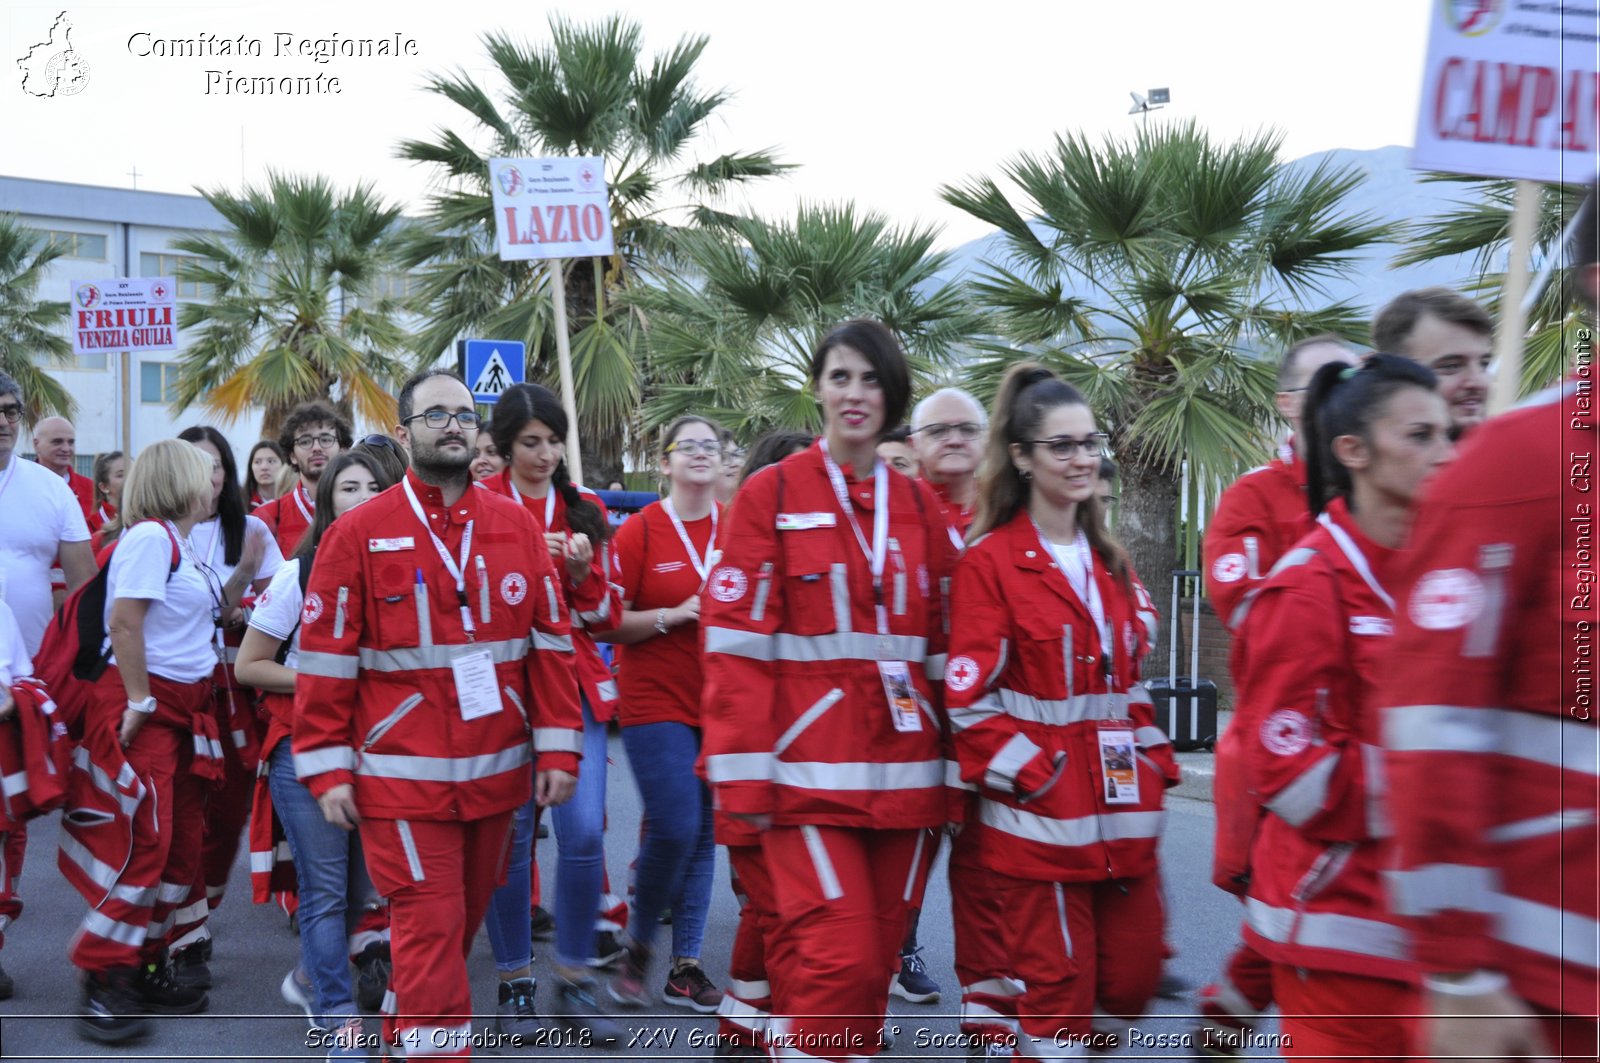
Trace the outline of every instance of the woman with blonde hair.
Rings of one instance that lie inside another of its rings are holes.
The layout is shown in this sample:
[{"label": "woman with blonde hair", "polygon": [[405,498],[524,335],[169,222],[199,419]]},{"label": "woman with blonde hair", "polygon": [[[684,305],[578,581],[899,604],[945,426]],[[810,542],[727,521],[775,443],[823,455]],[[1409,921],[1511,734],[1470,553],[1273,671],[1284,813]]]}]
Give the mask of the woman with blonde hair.
[{"label": "woman with blonde hair", "polygon": [[[201,849],[205,779],[220,777],[219,747],[210,706],[210,679],[217,660],[211,637],[222,605],[222,587],[197,561],[188,537],[195,523],[210,510],[213,463],[199,448],[180,440],[162,440],[142,452],[127,475],[121,517],[125,528],[110,558],[105,591],[105,665],[85,716],[83,745],[97,772],[76,768],[73,793],[80,806],[67,809],[62,867],[93,905],[72,942],[69,959],[85,972],[78,1032],[102,1043],[122,1043],[147,1032],[146,1014],[194,1013],[208,1006],[206,992],[175,981],[165,942],[177,907],[197,872]],[[105,799],[125,817],[123,834],[105,809]],[[93,793],[102,777],[115,780],[114,793]]]}]

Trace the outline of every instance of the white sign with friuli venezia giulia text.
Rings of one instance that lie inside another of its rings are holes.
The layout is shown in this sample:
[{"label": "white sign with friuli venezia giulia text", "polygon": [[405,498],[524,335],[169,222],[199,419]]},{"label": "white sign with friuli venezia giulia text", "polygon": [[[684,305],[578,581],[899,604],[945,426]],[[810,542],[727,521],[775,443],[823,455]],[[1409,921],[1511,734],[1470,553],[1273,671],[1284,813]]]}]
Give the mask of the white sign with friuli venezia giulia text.
[{"label": "white sign with friuli venezia giulia text", "polygon": [[1600,85],[1597,81],[1597,42],[1600,38],[1600,0],[1431,0],[1428,46],[1412,166],[1421,169],[1554,183],[1583,183],[1595,177],[1600,142]]},{"label": "white sign with friuli venezia giulia text", "polygon": [[176,286],[173,277],[115,278],[72,282],[69,316],[75,354],[115,351],[171,351],[177,349]]},{"label": "white sign with friuli venezia giulia text", "polygon": [[614,244],[602,158],[581,156],[575,157],[489,159],[499,258],[503,260],[525,260],[612,255]]}]

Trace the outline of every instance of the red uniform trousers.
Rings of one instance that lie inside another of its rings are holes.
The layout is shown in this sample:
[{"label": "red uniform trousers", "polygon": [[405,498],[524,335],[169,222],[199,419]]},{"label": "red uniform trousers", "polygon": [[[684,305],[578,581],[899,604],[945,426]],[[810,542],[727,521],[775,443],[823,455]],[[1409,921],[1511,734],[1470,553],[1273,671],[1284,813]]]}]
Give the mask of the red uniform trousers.
[{"label": "red uniform trousers", "polygon": [[1021,1055],[1039,1058],[1066,1058],[1083,1054],[1090,1037],[1096,1007],[1118,1018],[1133,1019],[1143,1014],[1161,979],[1162,911],[1157,876],[1081,883],[1058,883],[1014,878],[990,871],[984,875],[983,888],[993,895],[1005,917],[1004,948],[1014,975],[1026,986],[1016,1006],[1023,1035]]},{"label": "red uniform trousers", "polygon": [[[178,906],[187,894],[199,869],[207,782],[194,773],[193,718],[211,695],[211,678],[181,685],[151,674],[148,685],[158,704],[123,754],[150,794],[132,817],[132,850],[111,897],[87,913],[69,948],[69,960],[80,968],[97,971],[155,961],[167,942]],[[119,729],[128,700],[119,671],[113,666],[96,683],[85,728]]]},{"label": "red uniform trousers", "polygon": [[769,971],[769,957],[773,950],[777,916],[772,884],[761,845],[727,845],[731,885],[740,905],[739,919],[729,959],[728,980],[719,1010],[719,1033],[727,1042],[760,1048],[765,1045],[773,995]]},{"label": "red uniform trousers", "polygon": [[22,913],[23,903],[18,892],[18,883],[23,865],[27,841],[26,823],[19,823],[15,828],[0,835],[0,948],[4,943],[4,931]]},{"label": "red uniform trousers", "polygon": [[1013,975],[1013,967],[1007,949],[1007,915],[997,894],[990,889],[991,874],[963,858],[963,834],[954,840],[948,869],[955,950],[954,966],[961,989],[960,1031],[995,1043],[1013,1044],[1018,1033],[1017,1002],[1024,987]]},{"label": "red uniform trousers", "polygon": [[1273,986],[1279,1009],[1283,1043],[1277,1046],[1284,1057],[1292,1059],[1321,1059],[1336,1056],[1346,1061],[1396,1062],[1413,1055],[1420,996],[1418,988],[1388,979],[1272,964]]},{"label": "red uniform trousers", "polygon": [[762,833],[762,846],[777,905],[776,938],[784,947],[768,955],[768,969],[773,973],[774,1015],[769,1027],[772,1057],[840,1060],[877,1054],[882,1046],[882,1025],[910,901],[916,888],[925,831],[914,829],[883,830],[824,826],[776,826]]},{"label": "red uniform trousers", "polygon": [[509,810],[475,821],[444,821],[363,819],[360,826],[368,868],[377,890],[389,900],[393,970],[389,997],[385,998],[384,1042],[403,1046],[405,1058],[471,1058],[472,1001],[466,960],[494,889],[503,881],[513,812]]},{"label": "red uniform trousers", "polygon": [[256,725],[257,734],[243,736],[245,745],[239,746],[241,735],[232,733],[243,717],[254,721],[255,713],[247,708],[249,692],[234,690],[231,695],[243,712],[236,715],[230,711],[229,692],[219,688],[216,692],[216,714],[224,748],[222,784],[207,791],[201,862],[193,885],[176,914],[171,939],[173,950],[211,937],[207,924],[209,912],[219,906],[239,850],[240,840],[249,821],[254,795],[256,768],[264,725]]},{"label": "red uniform trousers", "polygon": [[1222,976],[1199,991],[1201,1013],[1227,1025],[1242,1028],[1252,1027],[1262,1012],[1273,1005],[1273,964],[1246,940],[1241,940],[1233,952]]}]

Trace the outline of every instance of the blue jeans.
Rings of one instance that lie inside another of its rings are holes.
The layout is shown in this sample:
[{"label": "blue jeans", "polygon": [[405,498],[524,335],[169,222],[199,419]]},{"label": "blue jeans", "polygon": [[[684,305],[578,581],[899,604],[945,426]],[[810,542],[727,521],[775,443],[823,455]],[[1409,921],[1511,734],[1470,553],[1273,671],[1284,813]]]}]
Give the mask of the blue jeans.
[{"label": "blue jeans", "polygon": [[517,971],[530,966],[532,961],[531,923],[531,867],[534,837],[535,801],[531,799],[515,811],[506,870],[506,880],[493,894],[485,914],[484,925],[498,971],[502,973]]},{"label": "blue jeans", "polygon": [[359,831],[347,831],[327,822],[317,802],[307,787],[296,779],[288,738],[279,742],[270,757],[268,782],[274,809],[282,825],[293,856],[299,887],[298,919],[302,967],[314,988],[316,1013],[332,1026],[337,1018],[359,1015],[353,996],[348,944],[350,933],[376,895],[365,864]]},{"label": "blue jeans", "polygon": [[583,967],[595,956],[596,934],[595,924],[603,880],[607,741],[606,726],[595,719],[585,698],[583,704],[584,729],[582,758],[575,793],[569,801],[552,809],[553,831],[558,844],[555,892],[556,962],[562,966]]},{"label": "blue jeans", "polygon": [[672,904],[672,956],[687,958],[699,957],[710,900],[715,864],[712,803],[706,788],[694,772],[700,749],[699,730],[675,721],[623,727],[622,738],[643,803],[644,829],[637,866],[634,905],[629,923],[630,933],[640,944],[651,945],[663,908]]}]

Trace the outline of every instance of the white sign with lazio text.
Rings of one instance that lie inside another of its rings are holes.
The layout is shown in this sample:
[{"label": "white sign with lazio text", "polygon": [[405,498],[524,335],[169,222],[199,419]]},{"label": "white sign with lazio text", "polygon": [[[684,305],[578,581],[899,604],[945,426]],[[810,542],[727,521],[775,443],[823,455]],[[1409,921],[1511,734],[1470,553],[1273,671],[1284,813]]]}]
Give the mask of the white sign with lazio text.
[{"label": "white sign with lazio text", "polygon": [[602,159],[597,157],[493,158],[489,162],[499,258],[506,261],[599,256],[613,254],[614,242]]},{"label": "white sign with lazio text", "polygon": [[1595,176],[1600,148],[1600,82],[1597,42],[1600,38],[1600,0],[1430,0],[1431,24],[1412,163],[1413,168],[1554,183],[1583,183]]}]

